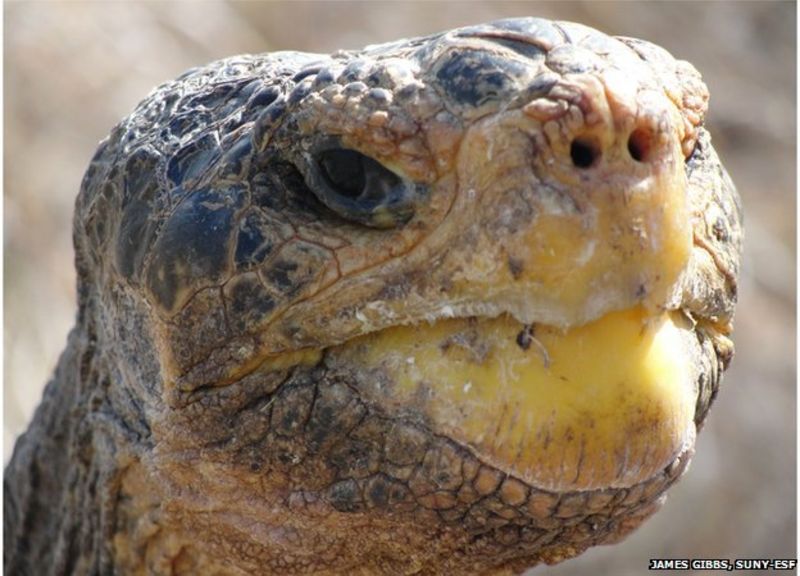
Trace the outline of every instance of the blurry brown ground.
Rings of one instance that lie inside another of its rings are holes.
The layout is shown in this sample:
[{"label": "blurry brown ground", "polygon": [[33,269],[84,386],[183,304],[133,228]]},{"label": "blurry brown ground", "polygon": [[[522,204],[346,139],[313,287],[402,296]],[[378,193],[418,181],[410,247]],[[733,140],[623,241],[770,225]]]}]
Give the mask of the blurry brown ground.
[{"label": "blurry brown ground", "polygon": [[732,3],[368,3],[11,3],[5,3],[5,95],[4,114],[5,277],[4,456],[7,461],[15,437],[24,429],[62,347],[76,308],[70,227],[73,202],[83,172],[98,141],[155,85],[192,66],[237,53],[288,49],[327,52],[504,17],[532,15],[583,22],[608,33],[645,38],[694,63],[703,74],[712,94],[709,124],[718,150],[741,191],[746,211],[746,253],[736,331],[737,355],[697,448],[697,456],[687,477],[672,491],[664,510],[620,546],[599,548],[556,568],[538,568],[534,574],[643,574],[651,557],[794,557],[796,537],[795,174],[795,141],[796,6],[790,2]]}]

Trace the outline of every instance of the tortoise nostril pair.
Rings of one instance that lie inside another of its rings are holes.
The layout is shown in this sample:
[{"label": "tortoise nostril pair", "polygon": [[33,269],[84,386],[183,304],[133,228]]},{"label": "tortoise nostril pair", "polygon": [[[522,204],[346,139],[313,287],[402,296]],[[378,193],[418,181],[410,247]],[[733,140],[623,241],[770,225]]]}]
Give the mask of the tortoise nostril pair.
[{"label": "tortoise nostril pair", "polygon": [[[602,154],[601,146],[594,138],[578,137],[572,141],[570,148],[570,156],[574,166],[581,169],[589,168],[595,164]],[[630,156],[634,161],[641,163],[647,162],[652,158],[655,147],[655,137],[652,131],[646,128],[637,128],[630,135],[627,142],[627,149]]]}]

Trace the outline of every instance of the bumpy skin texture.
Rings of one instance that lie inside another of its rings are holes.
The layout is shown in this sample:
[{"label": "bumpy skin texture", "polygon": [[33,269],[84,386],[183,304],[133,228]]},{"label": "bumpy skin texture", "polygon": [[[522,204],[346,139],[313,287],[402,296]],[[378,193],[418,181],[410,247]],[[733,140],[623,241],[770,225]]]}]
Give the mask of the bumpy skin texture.
[{"label": "bumpy skin texture", "polygon": [[[741,244],[739,199],[702,126],[708,94],[695,69],[645,41],[612,38],[576,24],[515,19],[328,56],[287,52],[230,58],[192,71],[156,89],[101,145],[90,164],[77,203],[74,232],[80,301],[76,327],[28,432],[18,442],[5,476],[5,574],[402,574],[517,573],[539,562],[557,562],[624,536],[656,509],[691,457],[690,445],[659,473],[630,485],[583,491],[541,489],[509,467],[490,463],[469,445],[441,434],[422,411],[395,410],[363,391],[384,376],[341,360],[337,347],[372,331],[453,315],[514,313],[521,321],[570,326],[592,320],[613,309],[648,301],[647,284],[600,305],[520,309],[503,290],[484,302],[479,294],[457,293],[459,273],[469,276],[470,253],[498,244],[531,222],[542,197],[564,211],[582,211],[580,186],[593,190],[617,176],[621,189],[647,179],[677,150],[690,218],[692,245],[688,265],[659,306],[682,310],[694,327],[688,355],[697,374],[695,424],[701,426],[732,353],[730,333]],[[501,113],[519,117],[532,148],[519,157],[536,168],[536,182],[521,190],[512,155],[497,157],[498,177],[480,199],[464,186],[469,176],[462,150],[471,133]],[[609,111],[623,144],[617,157],[606,149],[599,109]],[[366,195],[353,188],[352,159],[378,184]],[[605,181],[580,171],[601,155]],[[520,277],[522,264],[506,254],[508,278]],[[596,135],[583,150],[569,147],[581,134]],[[621,159],[630,133],[644,134]]]}]

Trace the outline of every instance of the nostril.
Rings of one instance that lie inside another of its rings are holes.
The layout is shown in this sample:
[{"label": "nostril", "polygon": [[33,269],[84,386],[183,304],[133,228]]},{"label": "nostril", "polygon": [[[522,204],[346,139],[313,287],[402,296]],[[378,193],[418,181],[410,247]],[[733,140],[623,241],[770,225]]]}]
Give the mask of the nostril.
[{"label": "nostril", "polygon": [[579,168],[587,168],[593,165],[600,155],[600,150],[598,145],[593,141],[586,139],[578,138],[573,141],[570,148],[570,153],[573,164]]},{"label": "nostril", "polygon": [[647,162],[651,156],[654,145],[653,141],[654,137],[652,133],[646,129],[640,128],[633,131],[630,136],[628,142],[628,150],[632,158],[638,162]]}]

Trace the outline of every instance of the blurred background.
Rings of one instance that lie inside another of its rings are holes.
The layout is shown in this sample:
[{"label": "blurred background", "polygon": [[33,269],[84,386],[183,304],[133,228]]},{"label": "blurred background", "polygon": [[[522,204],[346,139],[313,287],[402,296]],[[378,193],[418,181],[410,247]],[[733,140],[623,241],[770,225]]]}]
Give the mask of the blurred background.
[{"label": "blurred background", "polygon": [[511,16],[534,16],[578,21],[611,34],[645,38],[692,62],[703,74],[712,94],[708,121],[717,149],[742,194],[746,215],[746,250],[735,336],[737,352],[711,416],[698,441],[696,458],[687,476],[672,491],[664,509],[620,546],[598,548],[557,567],[538,567],[533,575],[643,574],[650,558],[792,558],[796,556],[796,181],[796,6],[793,2],[623,3],[590,1],[553,3],[501,2],[306,3],[4,2],[4,198],[5,218],[4,459],[9,459],[15,437],[24,430],[63,346],[76,310],[71,231],[72,206],[83,172],[98,142],[151,88],[190,67],[233,54],[288,49],[327,52]]}]

